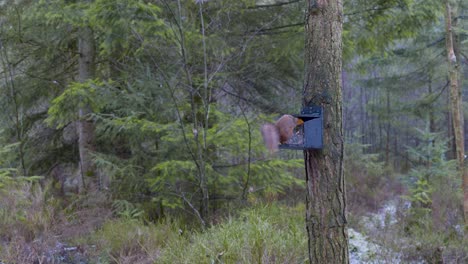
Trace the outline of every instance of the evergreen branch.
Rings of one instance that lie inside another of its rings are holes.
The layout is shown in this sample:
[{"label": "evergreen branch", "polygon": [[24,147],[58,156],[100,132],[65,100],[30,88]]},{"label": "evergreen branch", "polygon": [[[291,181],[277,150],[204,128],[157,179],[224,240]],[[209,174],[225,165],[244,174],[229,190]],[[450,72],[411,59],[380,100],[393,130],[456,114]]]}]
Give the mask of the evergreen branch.
[{"label": "evergreen branch", "polygon": [[371,8],[358,11],[350,13],[345,13],[344,16],[352,16],[357,15],[362,13],[373,12],[381,11],[391,9],[398,7],[398,5],[394,6],[392,6],[376,8]]},{"label": "evergreen branch", "polygon": [[[27,56],[23,56],[18,60],[14,62],[9,61],[10,65],[10,67],[14,68],[19,67],[17,66],[23,62],[23,61],[29,57],[29,55],[25,55]],[[4,71],[0,72],[0,74],[3,74],[8,71],[8,69],[4,69]],[[2,49],[3,47],[4,46],[0,46]]]},{"label": "evergreen branch", "polygon": [[[180,25],[178,20],[175,18],[177,17],[175,13],[169,5],[165,0],[162,0],[163,3],[169,11],[174,22],[175,22],[176,26],[180,32],[178,33],[183,33],[179,30],[181,29],[181,25]],[[176,39],[179,45],[182,45],[182,40],[177,38]],[[173,27],[172,26],[170,27],[175,36],[177,37],[177,35]]]},{"label": "evergreen branch", "polygon": [[[162,69],[157,62],[152,54],[149,54],[147,50],[145,50],[149,58],[153,64],[155,68],[159,71],[162,77],[162,79],[169,91],[171,98],[172,101],[175,107],[177,118],[179,120],[177,120],[181,130],[185,146],[186,146],[189,153],[193,160],[195,160],[195,155],[192,148],[190,146],[185,128],[184,129],[184,124],[179,104],[178,105],[177,100],[175,92],[171,87],[169,80],[170,79],[167,75]],[[132,28],[132,30],[135,35],[140,42],[143,43],[143,39],[142,37],[137,31]],[[195,164],[198,166],[198,163]]]},{"label": "evergreen branch", "polygon": [[58,84],[64,87],[64,84],[62,84],[58,83],[55,79],[60,78],[60,76],[63,76],[67,74],[72,73],[75,71],[76,62],[74,62],[63,68],[62,66],[63,70],[54,76],[58,78],[50,77],[51,78],[46,77],[43,77],[39,75],[31,73],[31,72],[19,69],[18,71],[26,76],[31,78],[34,79],[50,82],[55,82],[53,83]]},{"label": "evergreen branch", "polygon": [[248,186],[250,182],[251,172],[252,151],[252,136],[251,125],[245,113],[245,109],[238,104],[241,110],[242,115],[244,119],[248,129],[248,149],[247,170],[247,175],[245,181],[243,182],[242,199],[246,201],[247,195],[246,197],[247,193]]},{"label": "evergreen branch", "polygon": [[230,201],[238,199],[238,197],[236,197],[238,196],[228,195],[215,194],[210,196],[210,200],[213,201],[219,200]]},{"label": "evergreen branch", "polygon": [[460,55],[465,59],[463,60],[462,60],[464,64],[468,64],[468,56],[462,52],[460,52]]},{"label": "evergreen branch", "polygon": [[[218,165],[214,164],[213,163],[212,168],[216,170],[216,169],[231,168],[240,166],[244,166],[248,164],[248,161],[241,161],[241,162],[229,164],[220,164]],[[269,161],[269,159],[265,158],[259,158],[255,159],[251,159],[249,163],[265,162]]]},{"label": "evergreen branch", "polygon": [[447,80],[446,84],[442,87],[438,93],[429,101],[428,100],[427,104],[431,104],[435,102],[449,86],[450,82]]},{"label": "evergreen branch", "polygon": [[463,20],[468,19],[468,16],[464,15],[461,15],[456,17],[455,16],[454,20],[458,20],[459,19]]},{"label": "evergreen branch", "polygon": [[14,116],[16,137],[20,144],[18,149],[19,153],[20,162],[23,174],[23,176],[27,176],[24,155],[24,143],[23,139],[24,133],[22,125],[23,121],[20,112],[20,107],[18,101],[18,92],[16,86],[15,79],[16,75],[14,72],[15,67],[11,63],[8,56],[8,52],[0,39],[0,53],[2,67],[5,69],[4,76],[5,74],[5,83],[7,88],[10,87],[10,100],[12,100],[14,108]]},{"label": "evergreen branch", "polygon": [[302,1],[300,0],[291,0],[293,1],[286,2],[282,2],[271,4],[257,5],[250,7],[246,8],[249,9],[257,9],[264,8],[277,7],[285,5],[293,4]]},{"label": "evergreen branch", "polygon": [[442,37],[436,40],[431,43],[426,45],[426,48],[428,48],[436,45],[441,42],[445,40],[445,36],[443,37]]},{"label": "evergreen branch", "polygon": [[267,35],[269,36],[282,34],[286,33],[290,33],[294,31],[286,30],[281,30],[283,31],[269,32],[263,32],[262,34],[262,32],[256,35],[259,36]]},{"label": "evergreen branch", "polygon": [[[304,22],[300,22],[298,23],[285,25],[274,27],[261,29],[257,30],[252,30],[248,32],[251,33],[256,33],[261,35],[268,34],[264,32],[274,31],[275,30],[287,28],[299,26],[304,26]],[[283,31],[279,33],[283,33],[287,31]]]},{"label": "evergreen branch", "polygon": [[228,95],[229,95],[242,100],[243,101],[248,103],[252,105],[254,105],[257,103],[249,99],[238,94],[232,92],[225,89],[224,86],[221,86],[220,89]]}]

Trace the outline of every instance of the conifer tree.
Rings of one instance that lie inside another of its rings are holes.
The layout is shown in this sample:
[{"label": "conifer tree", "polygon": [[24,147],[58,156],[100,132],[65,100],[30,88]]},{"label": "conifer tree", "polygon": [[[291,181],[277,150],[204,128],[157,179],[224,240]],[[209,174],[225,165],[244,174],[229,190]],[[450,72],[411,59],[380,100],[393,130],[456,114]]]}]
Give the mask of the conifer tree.
[{"label": "conifer tree", "polygon": [[306,206],[306,223],[308,238],[310,263],[349,263],[346,211],[346,200],[344,186],[345,181],[343,167],[344,144],[342,120],[342,31],[343,13],[341,1],[336,0],[324,1],[309,0],[306,12],[306,54],[305,58],[306,72],[304,88],[304,106],[315,105],[323,107],[323,115],[324,121],[323,138],[324,148],[320,150],[305,150],[304,154],[306,170],[307,193]]},{"label": "conifer tree", "polygon": [[[90,152],[94,150],[94,124],[88,120],[91,111],[89,105],[83,105],[78,110],[77,132],[78,136],[78,143],[80,162],[79,190],[81,193],[84,189],[84,176],[95,176],[95,170]],[[81,27],[78,39],[78,51],[79,55],[78,62],[78,80],[80,83],[84,83],[92,79],[95,75],[95,52],[94,37],[92,29],[88,26]]]},{"label": "conifer tree", "polygon": [[453,118],[452,122],[454,134],[456,157],[458,164],[458,170],[462,179],[463,205],[463,210],[465,222],[465,226],[468,226],[468,168],[465,164],[465,152],[464,127],[462,107],[462,91],[459,84],[459,62],[455,53],[454,44],[455,33],[452,24],[453,18],[451,4],[449,0],[445,0],[445,36],[446,52],[448,68],[448,74],[450,85],[450,95],[451,113]]}]

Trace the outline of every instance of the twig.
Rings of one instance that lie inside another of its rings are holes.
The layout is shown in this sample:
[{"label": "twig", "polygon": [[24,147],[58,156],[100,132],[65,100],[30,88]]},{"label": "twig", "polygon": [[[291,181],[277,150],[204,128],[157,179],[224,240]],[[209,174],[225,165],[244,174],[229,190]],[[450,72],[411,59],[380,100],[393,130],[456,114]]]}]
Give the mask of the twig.
[{"label": "twig", "polygon": [[201,223],[203,228],[207,227],[206,226],[206,223],[202,217],[199,211],[193,205],[185,196],[183,192],[179,192],[182,194],[178,195],[178,196],[182,198],[193,211],[198,218]]}]

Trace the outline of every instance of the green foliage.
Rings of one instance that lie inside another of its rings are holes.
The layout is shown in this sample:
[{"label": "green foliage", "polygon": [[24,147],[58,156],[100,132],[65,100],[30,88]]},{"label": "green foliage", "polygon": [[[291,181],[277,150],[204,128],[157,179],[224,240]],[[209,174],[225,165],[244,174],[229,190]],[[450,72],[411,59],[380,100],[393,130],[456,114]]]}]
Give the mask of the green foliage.
[{"label": "green foliage", "polygon": [[90,80],[83,83],[75,82],[70,84],[64,92],[53,100],[48,112],[49,117],[45,121],[50,125],[61,128],[73,121],[77,120],[78,110],[85,107],[89,107],[91,111],[98,112],[102,106],[102,95],[104,83],[97,80]]},{"label": "green foliage", "polygon": [[8,190],[8,188],[11,188],[25,184],[31,183],[35,183],[44,178],[45,177],[39,176],[30,176],[22,175],[18,168],[10,167],[13,164],[9,163],[17,159],[18,149],[20,143],[12,143],[4,146],[0,148],[0,191]]},{"label": "green foliage", "polygon": [[369,153],[369,145],[365,145],[358,143],[346,143],[345,148],[345,156],[344,161],[347,193],[349,209],[352,214],[359,215],[366,211],[378,210],[388,199],[393,196],[398,188],[392,170],[385,166],[385,162],[381,161],[381,155],[376,153]]},{"label": "green foliage", "polygon": [[252,178],[252,185],[253,185],[260,189],[264,189],[263,192],[268,193],[281,193],[288,187],[290,187],[296,184],[299,185],[303,182],[296,176],[294,169],[303,169],[303,159],[291,159],[287,160],[277,159],[267,161],[263,162],[259,162],[252,164],[251,168]]},{"label": "green foliage", "polygon": [[119,263],[125,260],[129,260],[137,262],[157,262],[161,250],[165,245],[171,241],[178,240],[179,234],[176,223],[162,222],[156,225],[152,224],[147,225],[139,220],[123,218],[108,221],[95,233],[84,239],[87,244],[93,244],[97,246],[87,253],[92,259],[99,260],[99,263],[115,262]]},{"label": "green foliage", "polygon": [[[352,76],[349,80],[352,84],[349,93],[354,94],[346,106],[345,113],[352,115],[344,118],[350,120],[347,125],[351,128],[357,128],[359,134],[363,136],[360,141],[365,144],[371,144],[371,152],[385,152],[382,157],[388,164],[400,169],[404,174],[410,167],[406,152],[405,145],[416,146],[419,136],[415,128],[425,128],[429,123],[431,132],[447,132],[444,128],[451,126],[447,121],[447,94],[446,69],[443,43],[444,33],[443,13],[435,9],[428,11],[430,5],[439,6],[440,2],[405,1],[408,10],[400,10],[404,13],[399,14],[398,7],[395,2],[389,1],[389,8],[377,9],[363,13],[378,16],[380,12],[398,16],[410,11],[410,15],[421,16],[422,22],[429,18],[428,23],[413,23],[407,29],[414,31],[410,37],[405,36],[386,48],[384,53],[379,47],[377,53],[368,53],[372,56],[363,56],[352,62],[349,71]],[[421,12],[429,12],[429,16],[420,15],[418,10],[420,5],[428,5],[420,8]],[[381,40],[388,44],[392,38],[385,37]],[[387,4],[380,0],[380,4]]]},{"label": "green foliage", "polygon": [[97,261],[101,263],[114,262],[118,263],[127,261],[138,262],[171,263],[261,263],[271,261],[284,263],[285,262],[304,263],[307,258],[307,241],[304,228],[303,217],[305,209],[303,204],[292,208],[273,204],[271,205],[258,205],[250,209],[245,209],[226,219],[222,219],[220,224],[212,227],[204,232],[192,231],[175,219],[168,219],[154,223],[146,223],[136,219],[121,218],[108,220],[94,233],[79,239],[79,244],[94,245],[96,247],[89,247],[86,253],[90,261]]},{"label": "green foliage", "polygon": [[27,183],[35,183],[43,179],[45,177],[41,176],[11,176],[17,174],[17,170],[16,169],[8,168],[2,169],[4,168],[0,169],[0,189],[5,189],[3,188],[14,186],[18,184]]},{"label": "green foliage", "polygon": [[125,200],[114,200],[112,205],[113,209],[113,213],[117,216],[124,219],[130,219],[128,220],[135,219],[141,219],[144,214],[144,211],[137,206]]},{"label": "green foliage", "polygon": [[0,188],[4,188],[6,186],[4,185],[12,184],[10,183],[15,179],[10,176],[17,170],[10,168],[2,169],[4,168],[0,169]]},{"label": "green foliage", "polygon": [[380,155],[375,153],[369,153],[366,151],[369,146],[364,144],[354,143],[348,143],[345,148],[346,152],[346,165],[347,171],[362,174],[366,174],[372,177],[378,177],[384,170],[385,163],[381,161]]},{"label": "green foliage", "polygon": [[[36,186],[40,174],[47,179],[52,168],[64,162],[77,163],[76,138],[66,139],[78,117],[77,110],[88,105],[93,112],[86,117],[96,125],[93,160],[101,175],[110,178],[110,190],[99,190],[100,196],[74,195],[65,211],[68,220],[79,224],[80,233],[94,231],[86,223],[103,223],[89,216],[92,209],[103,219],[109,207],[117,218],[102,224],[96,234],[88,236],[82,245],[96,245],[95,249],[89,247],[87,253],[97,263],[140,263],[305,262],[307,253],[302,207],[258,206],[258,202],[281,194],[302,183],[303,159],[283,151],[278,155],[267,154],[259,132],[260,123],[275,120],[263,113],[294,113],[300,108],[302,91],[305,1],[294,1],[273,7],[257,7],[258,0],[185,1],[96,0],[92,1],[41,0],[37,1],[2,1],[0,11],[0,58],[2,72],[0,86],[0,193],[0,240],[10,244],[1,247],[2,262],[9,253],[8,263],[32,263],[38,260],[14,258],[11,252],[17,247],[28,251],[57,227],[56,200],[45,190]],[[396,193],[408,186],[407,200],[412,204],[408,212],[402,216],[403,236],[419,249],[398,250],[410,259],[427,255],[440,245],[447,247],[446,255],[465,256],[456,227],[460,222],[460,181],[451,162],[446,159],[447,145],[433,134],[419,133],[416,128],[430,126],[431,132],[444,131],[448,125],[446,115],[446,88],[443,14],[441,1],[383,0],[367,1],[344,1],[344,56],[349,66],[343,76],[347,91],[345,103],[347,136],[357,131],[363,136],[346,146],[345,162],[349,208],[360,216],[368,210],[376,210]],[[77,40],[83,26],[94,31],[96,46],[96,79],[81,83],[76,82],[78,54]],[[201,206],[202,191],[205,186],[209,193],[213,223],[222,218],[221,212],[246,204],[242,199],[257,205],[254,209],[229,212],[235,215],[203,232],[194,232],[177,222],[193,218]],[[457,17],[455,29],[461,44],[466,43],[465,20]],[[404,173],[404,186],[396,181],[394,169]],[[460,51],[466,54],[466,45],[460,45]],[[106,205],[107,194],[114,200]],[[87,179],[90,186],[98,179]]]},{"label": "green foliage", "polygon": [[[412,194],[407,198],[413,203],[411,204],[422,206],[422,208],[427,207],[425,206],[430,206],[432,202],[431,196],[434,189],[425,178],[418,178],[410,190]],[[430,208],[426,208],[424,209],[430,210]]]},{"label": "green foliage", "polygon": [[[257,195],[281,193],[285,188],[300,183],[294,174],[294,168],[300,168],[304,165],[302,160],[284,160],[276,158],[269,160],[263,160],[265,149],[257,126],[251,128],[245,123],[254,124],[259,123],[258,119],[246,120],[242,117],[234,119],[227,114],[217,110],[213,107],[211,111],[217,122],[207,130],[206,141],[209,150],[206,155],[211,158],[209,162],[204,164],[204,172],[207,176],[210,192],[216,193],[222,190],[223,195],[240,197],[246,184],[258,191]],[[186,193],[192,193],[196,190],[187,189],[181,186],[198,185],[201,164],[185,153],[181,153],[179,158],[187,158],[183,161],[172,158],[157,163],[151,170],[155,173],[147,179],[151,189],[157,195],[152,199],[172,208],[183,206]],[[164,133],[164,140],[159,147],[163,149],[165,144],[170,144],[168,148],[169,151],[176,146],[184,146],[184,139],[181,134],[172,130],[172,133]],[[193,134],[186,137],[192,139]]]},{"label": "green foliage", "polygon": [[[461,199],[461,181],[456,169],[456,160],[447,161],[445,157],[446,147],[446,141],[441,139],[437,134],[420,131],[420,136],[422,141],[421,145],[415,148],[409,148],[410,156],[415,164],[416,164],[407,176],[406,180],[409,187],[409,194],[403,197],[412,203],[406,219],[407,223],[406,228],[411,235],[414,232],[434,231],[451,230],[460,220],[457,212],[460,209],[456,205]],[[442,223],[450,223],[448,226],[442,225]]]},{"label": "green foliage", "polygon": [[[211,193],[231,198],[244,196],[247,189],[253,189],[259,197],[267,193],[278,193],[297,182],[295,174],[302,162],[295,160],[290,161],[274,158],[267,160],[257,124],[265,117],[258,118],[256,108],[247,107],[245,102],[238,103],[236,95],[251,90],[250,98],[259,98],[257,107],[271,109],[281,105],[270,100],[281,101],[275,93],[300,94],[301,58],[303,43],[302,27],[282,32],[276,28],[296,22],[303,9],[299,3],[270,10],[245,8],[254,5],[254,1],[211,1],[199,4],[190,1],[181,3],[101,0],[84,2],[53,0],[5,4],[9,11],[1,13],[8,25],[1,28],[9,54],[22,73],[14,80],[24,89],[18,92],[18,109],[30,110],[40,103],[46,109],[33,116],[23,115],[25,119],[9,126],[5,133],[5,142],[10,142],[16,128],[28,136],[17,145],[23,147],[26,153],[41,153],[36,157],[26,154],[26,166],[32,173],[47,174],[52,166],[64,162],[76,162],[75,142],[64,139],[78,117],[78,110],[86,105],[92,113],[86,117],[96,125],[95,166],[112,180],[111,191],[116,199],[134,204],[155,203],[170,208],[180,208],[187,205],[182,198],[188,198],[197,209],[200,188],[208,188]],[[97,51],[96,79],[81,83],[76,82],[77,41],[82,27],[88,27],[94,32]],[[14,167],[18,164],[18,156],[11,155]],[[15,108],[10,100],[7,105],[11,111]],[[206,177],[206,187],[201,186],[201,181]],[[120,208],[126,214],[133,211]],[[9,120],[11,113],[7,113],[4,118]]]},{"label": "green foliage", "polygon": [[141,1],[122,1],[101,0],[97,1],[93,1],[92,5],[86,9],[86,15],[89,19],[90,25],[101,33],[99,43],[100,56],[109,57],[116,59],[121,59],[115,56],[115,52],[138,52],[135,46],[136,38],[143,36],[154,36],[161,35],[167,32],[164,20],[160,19],[161,15],[161,8],[157,5],[153,3],[145,3]]},{"label": "green foliage", "polygon": [[345,2],[345,15],[347,19],[344,24],[344,58],[353,58],[353,54],[357,53],[366,56],[373,54],[385,54],[388,48],[401,40],[408,39],[416,36],[422,28],[436,21],[440,17],[443,4],[438,1],[430,1],[396,0],[384,1],[380,0],[374,1],[369,5],[369,1],[357,0]]},{"label": "green foliage", "polygon": [[438,182],[442,178],[452,178],[456,173],[455,160],[449,161],[444,158],[446,150],[446,141],[439,139],[441,138],[437,134],[420,131],[420,135],[422,144],[416,148],[408,148],[411,160],[417,165],[409,172],[409,181],[414,183],[410,185],[410,194],[407,198],[411,201],[414,207],[423,207],[430,209],[432,202],[432,195],[435,189],[435,182]]},{"label": "green foliage", "polygon": [[453,229],[443,231],[435,230],[432,228],[432,219],[426,217],[422,217],[419,219],[420,225],[425,228],[418,228],[414,227],[411,231],[413,236],[407,237],[409,246],[401,249],[403,257],[409,261],[414,260],[422,260],[427,263],[434,263],[442,259],[447,262],[456,262],[462,259],[466,259],[466,254],[468,247],[461,236]]},{"label": "green foliage", "polygon": [[305,234],[303,219],[304,209],[303,205],[295,208],[291,208],[275,205],[261,206],[240,212],[239,216],[227,219],[220,224],[202,233],[195,233],[182,240],[169,241],[164,249],[158,262],[163,263],[265,263],[269,262],[282,263],[304,263],[307,259],[307,240]]},{"label": "green foliage", "polygon": [[[379,183],[372,180],[372,177],[359,177],[359,172],[366,171],[359,167],[367,167],[359,162],[362,152],[362,147],[358,144],[347,145],[346,169],[349,182],[347,188],[350,212],[355,216],[362,213],[362,208],[366,200],[378,204],[378,209],[396,199],[388,194],[402,188],[407,188],[406,195],[398,196],[403,199],[395,207],[396,211],[387,213],[384,218],[381,214],[376,214],[377,225],[372,226],[368,220],[361,228],[365,229],[373,240],[377,242],[381,248],[376,252],[378,256],[385,257],[397,253],[402,262],[410,262],[421,261],[429,263],[440,261],[441,257],[445,262],[452,262],[466,257],[466,246],[463,242],[463,234],[461,230],[463,223],[460,210],[461,193],[460,188],[461,183],[455,167],[455,161],[448,161],[445,156],[447,148],[447,142],[440,134],[431,133],[426,130],[417,130],[419,146],[414,148],[407,147],[412,169],[408,173],[399,176],[400,186],[395,186],[392,182],[397,181],[393,175],[385,176],[385,181]],[[383,174],[385,170],[381,161],[380,164],[381,168],[376,171],[376,176],[383,179],[378,173]],[[377,195],[371,196],[365,193],[375,189]],[[370,159],[367,163],[376,163],[375,159]],[[353,172],[348,171],[351,167]],[[352,164],[361,164],[356,166]]]},{"label": "green foliage", "polygon": [[18,148],[20,143],[14,143],[12,144],[7,144],[0,148],[0,188],[4,187],[6,183],[14,181],[14,176],[18,176],[18,169],[13,167],[18,157]]}]

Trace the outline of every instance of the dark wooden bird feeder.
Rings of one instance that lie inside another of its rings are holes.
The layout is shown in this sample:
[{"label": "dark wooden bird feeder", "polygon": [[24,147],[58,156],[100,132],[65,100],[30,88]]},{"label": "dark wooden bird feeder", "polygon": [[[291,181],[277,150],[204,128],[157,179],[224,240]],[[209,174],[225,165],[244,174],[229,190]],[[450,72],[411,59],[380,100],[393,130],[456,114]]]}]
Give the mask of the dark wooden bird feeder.
[{"label": "dark wooden bird feeder", "polygon": [[279,145],[279,148],[284,149],[294,149],[298,150],[313,149],[323,149],[323,107],[319,106],[307,106],[302,109],[300,114],[292,115],[304,121],[302,125],[297,126],[294,132],[294,136],[285,143]]}]

